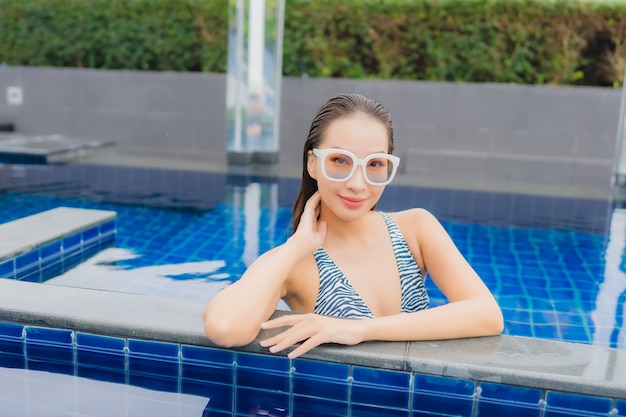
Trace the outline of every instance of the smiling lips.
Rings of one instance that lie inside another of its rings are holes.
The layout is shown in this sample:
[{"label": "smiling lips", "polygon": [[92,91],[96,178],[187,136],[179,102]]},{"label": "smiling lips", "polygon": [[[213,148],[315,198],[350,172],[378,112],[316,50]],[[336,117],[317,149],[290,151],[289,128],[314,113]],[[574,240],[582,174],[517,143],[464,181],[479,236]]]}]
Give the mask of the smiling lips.
[{"label": "smiling lips", "polygon": [[340,196],[340,198],[344,204],[345,205],[349,208],[353,208],[354,209],[358,208],[362,206],[366,200],[364,199],[351,198],[347,197]]}]

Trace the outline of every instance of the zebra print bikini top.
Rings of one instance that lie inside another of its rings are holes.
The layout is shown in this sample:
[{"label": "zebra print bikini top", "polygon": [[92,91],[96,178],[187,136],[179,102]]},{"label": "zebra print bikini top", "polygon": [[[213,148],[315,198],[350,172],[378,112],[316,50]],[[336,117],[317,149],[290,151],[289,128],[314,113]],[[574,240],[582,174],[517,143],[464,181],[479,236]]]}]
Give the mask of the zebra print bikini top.
[{"label": "zebra print bikini top", "polygon": [[[320,277],[320,283],[314,313],[327,316],[346,318],[374,318],[373,314],[349,281],[323,248],[319,247],[314,253]],[[423,310],[429,307],[429,298],[425,288],[421,271],[414,259],[405,240],[398,227],[386,213],[380,212],[387,224],[399,272],[401,288],[401,313]]]}]

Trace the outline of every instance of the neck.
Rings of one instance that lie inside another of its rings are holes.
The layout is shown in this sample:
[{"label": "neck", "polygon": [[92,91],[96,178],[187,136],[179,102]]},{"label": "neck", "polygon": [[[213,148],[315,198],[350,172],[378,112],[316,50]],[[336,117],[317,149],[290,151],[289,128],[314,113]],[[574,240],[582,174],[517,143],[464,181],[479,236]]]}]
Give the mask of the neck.
[{"label": "neck", "polygon": [[369,226],[371,223],[371,217],[374,211],[369,211],[358,219],[347,221],[338,217],[329,209],[323,207],[319,219],[326,221],[328,228],[327,236],[330,236],[343,239],[348,239],[361,240],[363,236],[369,233]]}]

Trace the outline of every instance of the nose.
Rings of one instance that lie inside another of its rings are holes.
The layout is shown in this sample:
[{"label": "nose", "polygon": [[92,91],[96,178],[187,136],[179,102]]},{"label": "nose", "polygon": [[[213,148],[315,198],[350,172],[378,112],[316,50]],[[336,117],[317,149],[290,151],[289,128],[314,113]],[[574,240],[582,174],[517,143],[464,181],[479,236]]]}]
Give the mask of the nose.
[{"label": "nose", "polygon": [[358,166],[353,175],[349,179],[346,184],[347,187],[357,192],[366,189],[367,183],[365,179],[363,170],[361,166]]}]

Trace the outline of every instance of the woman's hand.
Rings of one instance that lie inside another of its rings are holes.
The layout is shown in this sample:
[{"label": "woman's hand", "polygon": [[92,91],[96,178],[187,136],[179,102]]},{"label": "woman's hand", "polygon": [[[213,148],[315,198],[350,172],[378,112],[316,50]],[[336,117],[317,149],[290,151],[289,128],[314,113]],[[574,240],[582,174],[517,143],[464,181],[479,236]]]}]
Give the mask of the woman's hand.
[{"label": "woman's hand", "polygon": [[285,315],[261,324],[261,329],[271,329],[288,326],[288,329],[261,342],[261,347],[269,347],[269,351],[273,353],[280,352],[287,348],[300,342],[303,343],[288,354],[288,358],[295,358],[324,343],[335,343],[347,345],[355,345],[362,341],[359,329],[359,324],[362,320],[345,319],[330,317],[310,313],[306,314],[295,314]]},{"label": "woman's hand", "polygon": [[325,221],[318,221],[321,208],[321,198],[319,192],[315,192],[309,199],[305,205],[299,224],[294,234],[290,239],[297,239],[297,241],[309,246],[312,252],[322,246],[327,230],[327,225]]}]

